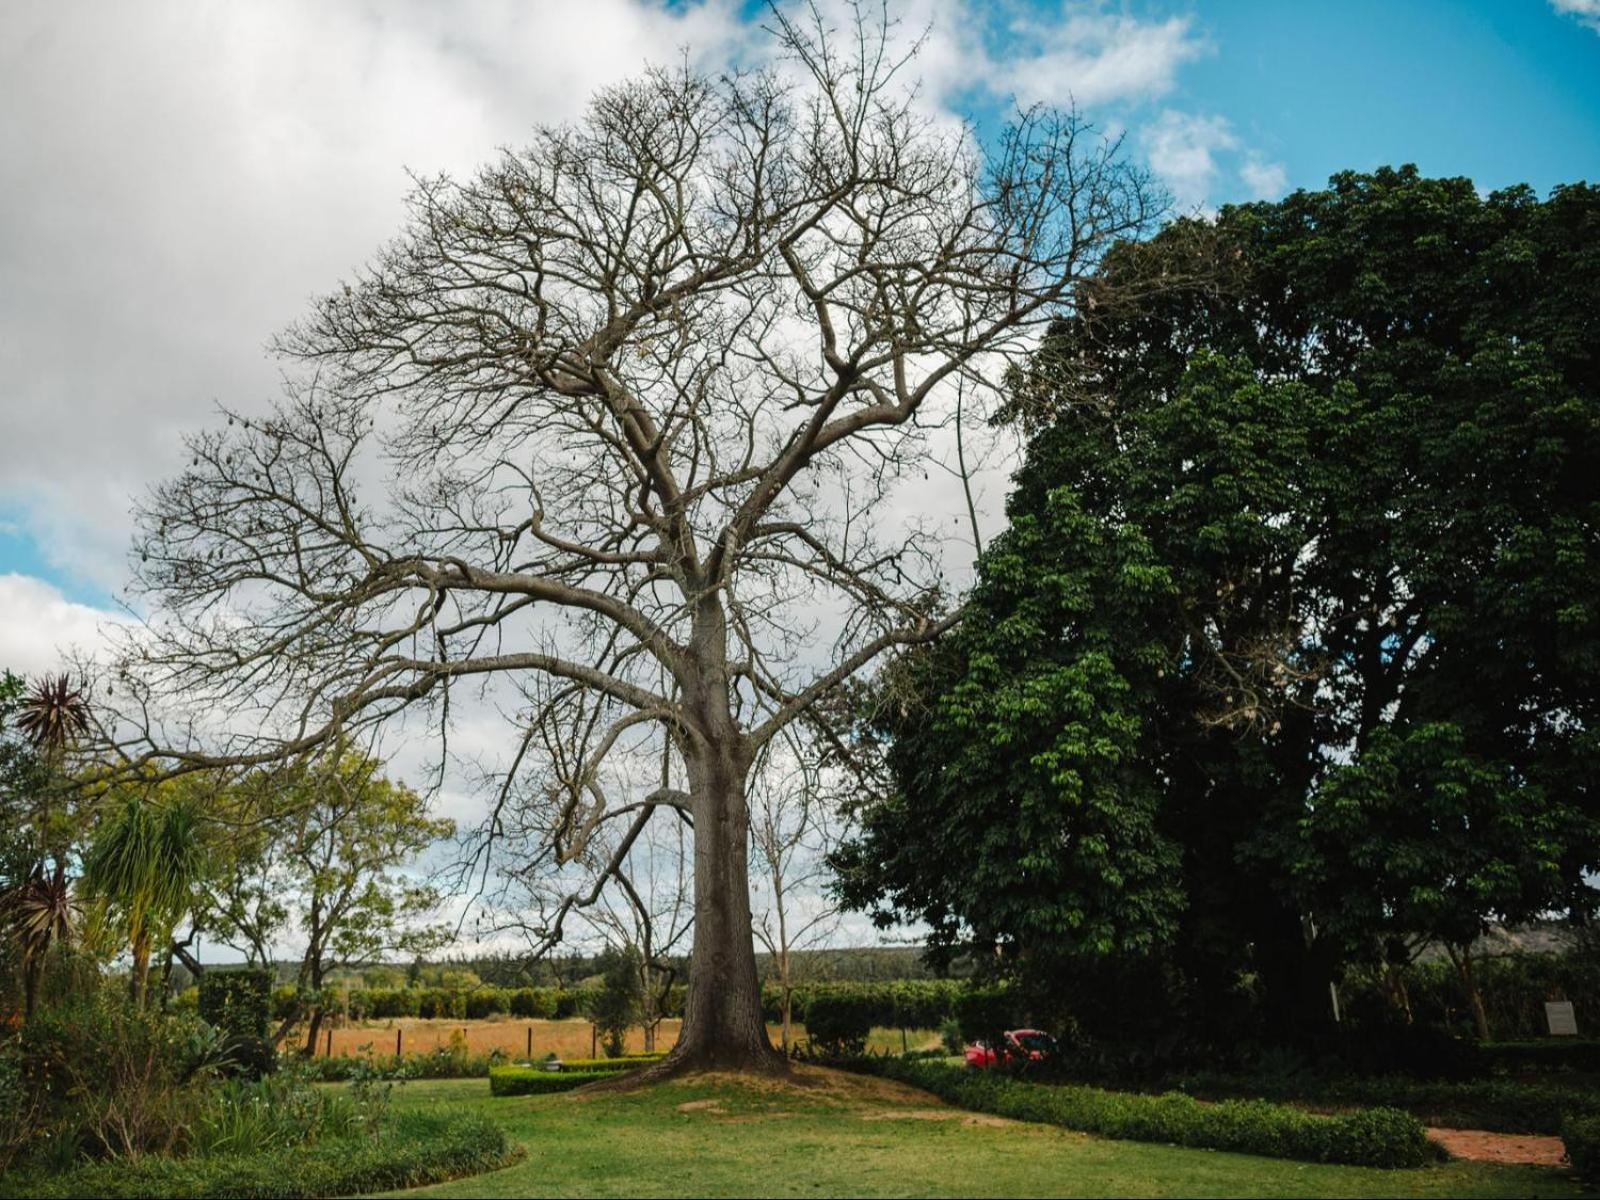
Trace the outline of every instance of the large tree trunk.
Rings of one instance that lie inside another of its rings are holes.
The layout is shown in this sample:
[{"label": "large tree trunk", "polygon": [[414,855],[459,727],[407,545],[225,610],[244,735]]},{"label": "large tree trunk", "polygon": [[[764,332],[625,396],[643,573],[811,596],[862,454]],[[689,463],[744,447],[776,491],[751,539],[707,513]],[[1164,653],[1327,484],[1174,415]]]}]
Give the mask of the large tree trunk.
[{"label": "large tree trunk", "polygon": [[745,791],[748,764],[736,738],[724,745],[711,745],[687,756],[694,832],[694,937],[683,1022],[678,1043],[654,1074],[713,1069],[774,1073],[787,1070],[787,1060],[771,1046],[763,1020],[751,922],[748,868],[748,816]]}]

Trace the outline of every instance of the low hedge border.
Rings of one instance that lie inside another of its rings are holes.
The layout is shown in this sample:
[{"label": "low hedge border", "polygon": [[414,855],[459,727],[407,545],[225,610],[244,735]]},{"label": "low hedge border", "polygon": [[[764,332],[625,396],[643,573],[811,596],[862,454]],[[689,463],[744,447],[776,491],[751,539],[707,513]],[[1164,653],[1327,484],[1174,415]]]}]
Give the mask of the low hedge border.
[{"label": "low hedge border", "polygon": [[1484,1043],[1479,1046],[1479,1053],[1493,1068],[1516,1069],[1560,1070],[1600,1074],[1600,1040],[1549,1038],[1549,1039]]},{"label": "low hedge border", "polygon": [[197,1197],[282,1198],[341,1196],[416,1187],[498,1169],[519,1158],[499,1125],[485,1116],[470,1114],[395,1113],[378,1136],[343,1138],[260,1154],[178,1158],[148,1157],[136,1162],[117,1160],[83,1165],[63,1172],[14,1172],[0,1177],[0,1197]]},{"label": "low hedge border", "polygon": [[511,1065],[492,1068],[489,1073],[491,1095],[508,1096],[548,1094],[567,1091],[598,1079],[613,1077],[622,1072],[639,1068],[663,1059],[664,1053],[604,1059],[565,1060],[560,1070],[551,1070],[540,1065]]},{"label": "low hedge border", "polygon": [[616,1071],[584,1071],[570,1070],[552,1071],[537,1067],[495,1067],[489,1072],[490,1095],[501,1097],[550,1094],[568,1091],[597,1080],[614,1078]]},{"label": "low hedge border", "polygon": [[1390,1168],[1412,1168],[1443,1160],[1444,1152],[1428,1139],[1422,1125],[1412,1115],[1390,1108],[1374,1108],[1339,1116],[1320,1116],[1264,1101],[1225,1101],[1207,1105],[1186,1094],[1172,1093],[1157,1096],[1114,1092],[1078,1085],[1052,1085],[1026,1082],[1001,1074],[891,1058],[862,1057],[844,1063],[847,1069],[887,1077],[928,1091],[959,1107],[1020,1120],[1045,1123],[1113,1138],[1163,1143],[1322,1163]]},{"label": "low hedge border", "polygon": [[1562,1124],[1561,1135],[1568,1158],[1575,1172],[1582,1177],[1592,1182],[1600,1180],[1600,1117],[1588,1116],[1570,1118]]},{"label": "low hedge border", "polygon": [[1196,1073],[1169,1080],[1172,1088],[1207,1098],[1252,1097],[1330,1107],[1384,1106],[1402,1109],[1432,1125],[1510,1133],[1557,1135],[1568,1118],[1600,1116],[1600,1092],[1579,1086],[1498,1080],[1459,1082],[1422,1082],[1403,1077],[1333,1080],[1298,1077],[1273,1077]]}]

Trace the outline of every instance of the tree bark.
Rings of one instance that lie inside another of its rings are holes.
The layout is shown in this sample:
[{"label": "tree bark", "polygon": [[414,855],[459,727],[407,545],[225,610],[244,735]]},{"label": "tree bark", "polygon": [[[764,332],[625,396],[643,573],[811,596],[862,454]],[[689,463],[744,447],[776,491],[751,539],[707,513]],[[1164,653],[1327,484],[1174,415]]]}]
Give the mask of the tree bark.
[{"label": "tree bark", "polygon": [[687,756],[694,831],[695,928],[684,1016],[678,1044],[651,1076],[708,1069],[778,1073],[787,1070],[787,1059],[771,1046],[763,1020],[751,922],[748,867],[748,814],[745,787],[749,764],[735,736],[700,748]]},{"label": "tree bark", "polygon": [[1491,1035],[1486,1011],[1480,990],[1477,985],[1473,968],[1470,943],[1457,951],[1451,950],[1451,956],[1454,960],[1473,1015],[1477,1035],[1480,1041],[1488,1042]]}]

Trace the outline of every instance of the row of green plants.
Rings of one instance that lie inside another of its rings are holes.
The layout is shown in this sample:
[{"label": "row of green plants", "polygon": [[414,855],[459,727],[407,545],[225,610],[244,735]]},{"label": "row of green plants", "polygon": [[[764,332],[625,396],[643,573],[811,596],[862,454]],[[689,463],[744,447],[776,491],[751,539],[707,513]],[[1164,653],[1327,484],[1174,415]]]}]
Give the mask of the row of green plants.
[{"label": "row of green plants", "polygon": [[363,1139],[327,1139],[312,1144],[288,1145],[184,1157],[150,1156],[137,1161],[92,1162],[53,1172],[29,1171],[0,1175],[0,1197],[207,1197],[211,1196],[289,1198],[363,1194],[416,1187],[496,1169],[520,1156],[497,1123],[478,1114],[406,1112],[395,1115],[375,1136]]},{"label": "row of green plants", "polygon": [[1161,1143],[1323,1163],[1390,1168],[1421,1167],[1444,1157],[1414,1116],[1393,1108],[1372,1108],[1336,1116],[1322,1116],[1262,1100],[1204,1103],[1180,1092],[1157,1095],[1112,1092],[1090,1087],[1033,1083],[996,1071],[969,1071],[923,1060],[866,1056],[841,1061],[849,1069],[922,1088],[959,1107],[1024,1121],[1045,1123],[1112,1138]]},{"label": "row of green plants", "polygon": [[1587,1085],[1502,1079],[1455,1081],[1425,1081],[1396,1076],[1365,1078],[1326,1079],[1301,1075],[1284,1077],[1197,1072],[1167,1080],[1167,1086],[1196,1096],[1214,1099],[1244,1096],[1336,1108],[1369,1105],[1385,1105],[1406,1110],[1431,1125],[1523,1134],[1558,1135],[1570,1119],[1600,1118],[1600,1092]]},{"label": "row of green plants", "polygon": [[639,1068],[660,1060],[664,1055],[657,1054],[601,1059],[567,1060],[558,1071],[536,1064],[520,1064],[493,1067],[489,1072],[490,1090],[492,1095],[501,1097],[550,1094],[572,1090],[591,1082],[612,1077],[622,1072]]}]

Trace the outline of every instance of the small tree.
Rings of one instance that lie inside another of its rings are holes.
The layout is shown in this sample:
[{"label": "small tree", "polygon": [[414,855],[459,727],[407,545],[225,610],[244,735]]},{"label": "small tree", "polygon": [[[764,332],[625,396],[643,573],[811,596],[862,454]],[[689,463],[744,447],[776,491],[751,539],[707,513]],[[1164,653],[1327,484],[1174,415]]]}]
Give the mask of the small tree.
[{"label": "small tree", "polygon": [[603,1045],[608,1058],[623,1055],[627,1030],[638,1022],[642,999],[640,954],[636,948],[627,946],[620,948],[608,947],[599,960],[602,978],[601,986],[590,995],[587,1004],[587,1014],[604,1040]]},{"label": "small tree", "polygon": [[344,746],[280,778],[284,879],[298,933],[307,940],[296,979],[309,1011],[305,1052],[313,1055],[326,1010],[322,993],[327,974],[336,968],[370,962],[389,951],[427,951],[445,941],[440,931],[416,923],[438,905],[436,891],[405,876],[401,870],[436,842],[454,833],[453,821],[428,818],[425,799],[405,786],[382,777],[376,760]]},{"label": "small tree", "polygon": [[111,799],[112,811],[96,833],[86,856],[84,878],[87,893],[119,925],[132,957],[130,993],[136,1006],[146,1005],[152,947],[168,945],[179,922],[196,904],[196,888],[204,872],[204,849],[198,813],[184,797],[168,797],[164,807],[158,798],[136,792]]},{"label": "small tree", "polygon": [[753,899],[754,934],[769,957],[769,975],[780,991],[781,1046],[786,1054],[790,1048],[794,990],[798,973],[796,952],[817,945],[838,927],[839,910],[826,883],[832,878],[827,859],[839,843],[837,810],[824,793],[823,770],[798,737],[789,736],[759,772],[752,787],[751,839],[757,870]]}]

